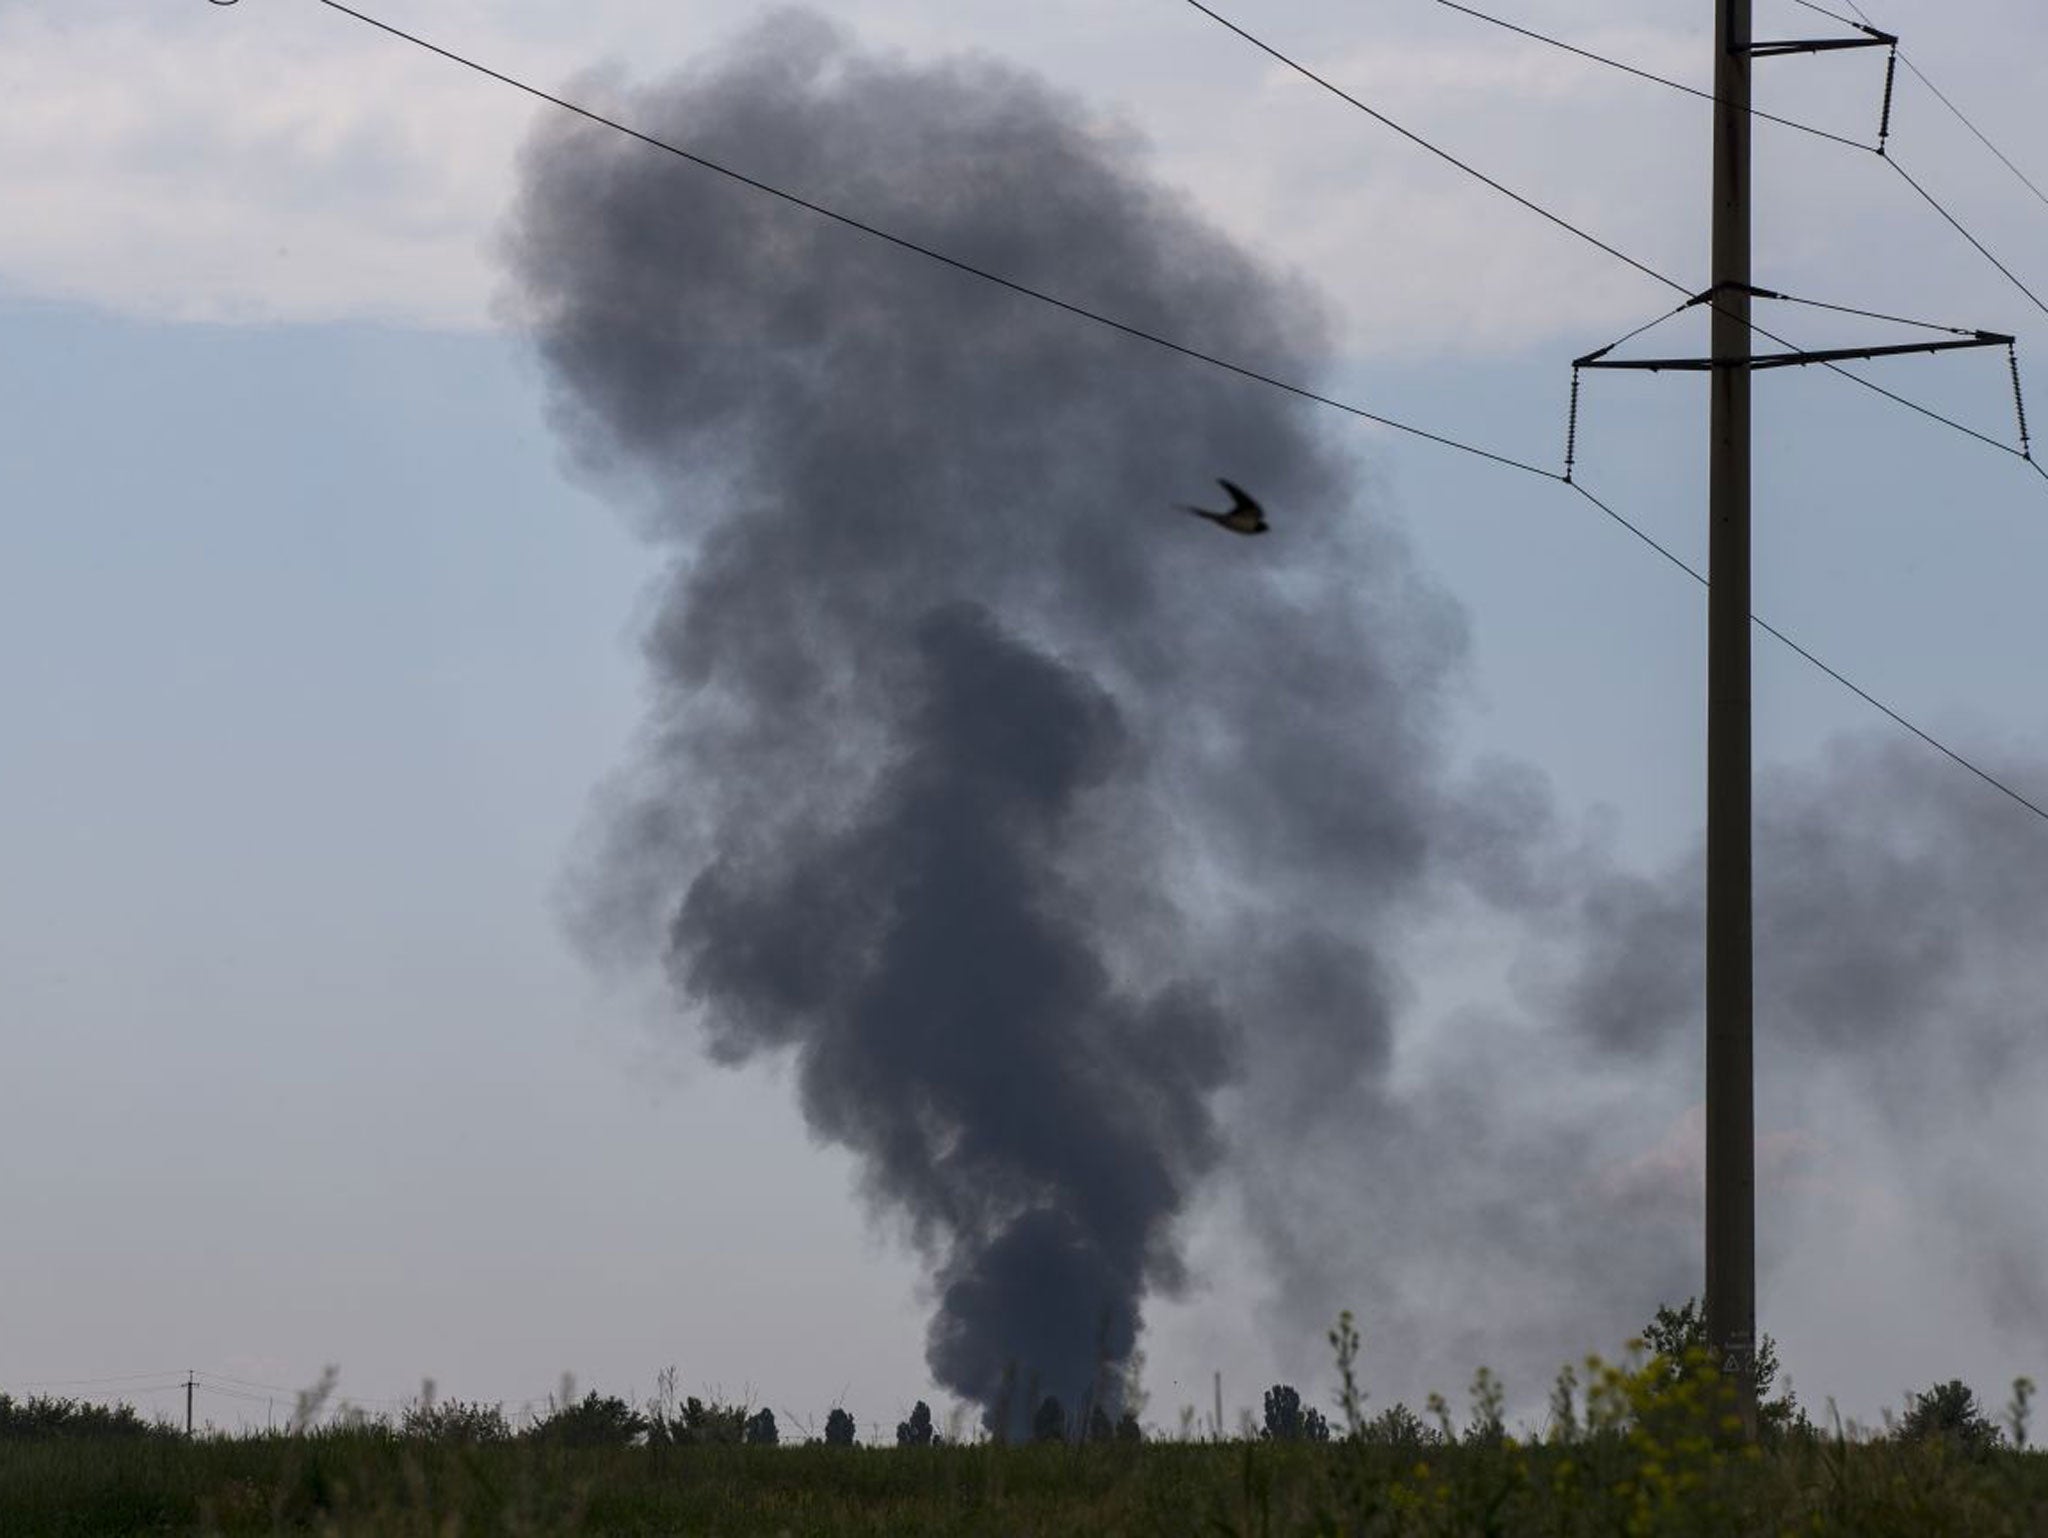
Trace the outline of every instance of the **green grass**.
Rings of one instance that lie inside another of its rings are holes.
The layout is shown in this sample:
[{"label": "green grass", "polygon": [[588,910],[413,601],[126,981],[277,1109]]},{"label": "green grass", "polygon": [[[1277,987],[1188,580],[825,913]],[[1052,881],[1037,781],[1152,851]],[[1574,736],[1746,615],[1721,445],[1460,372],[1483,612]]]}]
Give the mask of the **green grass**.
[{"label": "green grass", "polygon": [[1589,1432],[1571,1441],[1522,1446],[1509,1439],[1401,1447],[1355,1442],[925,1449],[693,1447],[578,1449],[512,1442],[465,1448],[414,1443],[368,1431],[208,1440],[79,1440],[0,1445],[0,1532],[11,1538],[114,1534],[229,1535],[684,1534],[1064,1535],[1083,1534],[1691,1535],[1760,1534],[1855,1538],[2048,1534],[2048,1455],[1998,1451],[1973,1457],[1942,1444],[1794,1439],[1772,1452],[1725,1448],[1696,1428],[1673,1424]]},{"label": "green grass", "polygon": [[[1481,1371],[1462,1431],[1433,1397],[1431,1425],[1403,1411],[1368,1417],[1356,1378],[1361,1340],[1347,1315],[1334,1333],[1344,1434],[1328,1441],[1151,1442],[909,1448],[761,1447],[671,1437],[737,1435],[741,1419],[712,1413],[644,1418],[596,1395],[521,1437],[475,1405],[311,1432],[189,1439],[53,1401],[0,1408],[0,1538],[80,1538],[129,1534],[198,1538],[307,1534],[331,1538],[458,1538],[462,1535],[973,1535],[1212,1535],[1216,1538],[1844,1538],[2048,1538],[2048,1453],[2015,1450],[1954,1384],[1919,1398],[1901,1433],[1871,1438],[1825,1433],[1791,1412],[1774,1418],[1763,1444],[1742,1443],[1725,1386],[1699,1348],[1643,1357],[1559,1375],[1545,1437],[1524,1442],[1505,1431],[1498,1382]],[[2008,1416],[2012,1441],[2023,1441],[2030,1385],[2020,1381]],[[617,1446],[653,1426],[657,1440]]]}]

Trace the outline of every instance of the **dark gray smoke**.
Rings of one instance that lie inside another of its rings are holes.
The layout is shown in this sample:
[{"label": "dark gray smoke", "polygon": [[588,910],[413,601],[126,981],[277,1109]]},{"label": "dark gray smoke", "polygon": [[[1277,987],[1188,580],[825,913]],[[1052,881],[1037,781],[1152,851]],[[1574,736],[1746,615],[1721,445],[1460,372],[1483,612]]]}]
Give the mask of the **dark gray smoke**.
[{"label": "dark gray smoke", "polygon": [[[1808,1390],[1860,1395],[1866,1410],[1943,1374],[2029,1369],[2048,1358],[2048,1205],[2039,1194],[2048,1130],[2038,1112],[2048,1078],[2048,827],[1921,744],[1874,732],[1837,741],[1816,762],[1764,773],[1756,802],[1756,930],[1760,1319]],[[1487,901],[1451,901],[1434,922],[1507,957],[1484,1003],[1433,1021],[1372,1111],[1288,1123],[1303,1145],[1240,1145],[1247,1218],[1272,1246],[1277,1332],[1305,1343],[1334,1310],[1363,1300],[1373,1381],[1386,1398],[1460,1386],[1476,1362],[1504,1370],[1520,1402],[1538,1401],[1551,1371],[1589,1347],[1612,1351],[1664,1304],[1700,1291],[1703,870],[1697,850],[1652,876],[1625,872],[1594,848],[1573,848],[1533,794],[1485,864]],[[2015,784],[2048,785],[2041,759],[2009,756],[1996,766]],[[1286,1363],[1306,1376],[1321,1369],[1311,1351]]]},{"label": "dark gray smoke", "polygon": [[[1878,735],[1837,741],[1819,762],[1766,775],[1759,786],[1756,843],[1758,1104],[1774,1124],[1826,1134],[1831,1091],[1882,1128],[1881,1157],[1896,1164],[1895,1188],[1909,1192],[1920,1241],[1954,1256],[1952,1311],[1963,1297],[1979,1300],[1995,1328],[2032,1353],[2048,1351],[2048,1202],[2040,1198],[2039,1163],[2047,1151],[2037,1110],[2014,1121],[2015,1108],[2038,1105],[2048,1074],[2048,829],[2018,806],[1916,742]],[[1603,1052],[1647,1060],[1691,1053],[1700,1039],[1701,948],[1668,938],[1703,925],[1701,865],[1696,855],[1655,880],[1633,884],[1633,901],[1604,912],[1572,996],[1603,1005],[1568,1013]],[[2010,782],[2039,788],[2048,779],[2040,760],[2008,755],[1996,766]],[[1630,952],[1664,957],[1664,976],[1648,980]],[[1787,1255],[1798,1235],[1765,1233],[1766,1254]]]},{"label": "dark gray smoke", "polygon": [[[656,693],[642,751],[614,788],[580,891],[582,930],[598,947],[657,958],[717,1060],[789,1055],[812,1128],[856,1153],[873,1203],[904,1220],[935,1281],[928,1358],[937,1380],[998,1416],[1024,1389],[1113,1398],[1151,1300],[1180,1287],[1189,1203],[1227,1160],[1255,1246],[1219,1258],[1217,1286],[1267,1290],[1285,1339],[1313,1346],[1338,1307],[1362,1309],[1377,1381],[1413,1393],[1487,1360],[1528,1392],[1563,1358],[1619,1338],[1698,1286],[1698,1178],[1684,1115],[1698,1095],[1698,867],[1633,877],[1561,827],[1527,771],[1452,772],[1440,738],[1463,658],[1462,625],[1303,405],[907,254],[592,126],[552,121],[532,144],[510,249],[523,313],[548,367],[559,422],[581,464],[634,500],[672,564],[646,637]],[[1783,1255],[1793,1192],[1844,1181],[1820,1086],[1927,1130],[1915,1209],[1948,1223],[2020,1202],[2013,1173],[1957,1144],[1970,1107],[2039,1056],[2044,863],[2037,828],[1986,789],[1911,745],[1858,748],[1765,788],[1759,837],[1759,1053],[1765,1150],[1764,1255]],[[1318,313],[1155,185],[1126,141],[1090,130],[1080,105],[989,62],[915,66],[858,54],[819,21],[776,18],[709,65],[616,104],[634,122],[765,180],[1096,309],[1290,378],[1313,378],[1320,361]],[[1984,1223],[1955,1239],[2003,1318],[2038,1305],[2043,1234]],[[1213,496],[1217,474],[1255,489],[1279,532],[1236,540],[1171,508]],[[1417,985],[1467,975],[1491,983],[1446,1004]],[[1326,1365],[1306,1354],[1273,1365],[1310,1384]]]},{"label": "dark gray smoke", "polygon": [[[586,126],[554,122],[532,144],[511,246],[521,308],[549,368],[559,419],[584,467],[634,491],[675,563],[647,641],[658,694],[643,755],[619,787],[585,886],[584,925],[604,945],[657,952],[720,1061],[792,1053],[810,1124],[858,1153],[874,1202],[904,1216],[937,1281],[928,1361],[940,1382],[994,1411],[1009,1373],[1068,1399],[1106,1391],[1137,1340],[1144,1299],[1182,1281],[1176,1221],[1223,1149],[1212,1099],[1248,1053],[1305,1065],[1290,1091],[1305,1105],[1334,1103],[1383,1064],[1396,985],[1375,927],[1427,874],[1437,810],[1439,702],[1464,644],[1456,612],[1413,571],[1402,540],[1354,498],[1355,474],[1285,397],[1099,329]],[[1146,178],[1127,144],[1090,131],[1078,104],[989,62],[916,66],[860,55],[814,18],[784,14],[712,64],[622,103],[631,120],[755,176],[1144,327],[1291,377],[1315,372],[1317,313]],[[1214,496],[1218,474],[1255,488],[1285,534],[1243,541],[1172,509]]]},{"label": "dark gray smoke", "polygon": [[[1837,741],[1820,763],[1766,774],[1759,787],[1756,831],[1757,985],[1772,1044],[1783,1050],[1828,1052],[1853,1059],[1874,1090],[1902,1110],[1914,1097],[1926,1052],[1951,1061],[1960,1082],[1984,1083],[2015,1067],[2020,1047],[2039,1038],[2044,1003],[2031,982],[2048,907],[2048,850],[2024,810],[1923,747],[1902,739],[1867,737]],[[1661,876],[1599,887],[1582,903],[1586,932],[1594,938],[1563,1014],[1603,1050],[1651,1054],[1696,1030],[1702,993],[1703,878],[1697,856]],[[2015,762],[2010,778],[2030,782],[2038,768]]]}]

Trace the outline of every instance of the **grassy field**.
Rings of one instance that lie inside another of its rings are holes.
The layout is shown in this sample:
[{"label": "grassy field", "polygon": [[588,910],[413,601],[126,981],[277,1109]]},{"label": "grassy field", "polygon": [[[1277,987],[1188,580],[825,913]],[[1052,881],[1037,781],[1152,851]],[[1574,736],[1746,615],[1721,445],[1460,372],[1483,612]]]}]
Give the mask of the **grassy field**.
[{"label": "grassy field", "polygon": [[[1348,1315],[1333,1335],[1342,1390],[1336,1429],[1300,1407],[1270,1422],[1283,1436],[1233,1441],[1105,1441],[898,1447],[744,1445],[745,1412],[691,1401],[640,1411],[593,1394],[516,1435],[494,1407],[422,1403],[395,1424],[360,1421],[311,1431],[189,1439],[125,1414],[60,1401],[0,1402],[0,1538],[146,1534],[201,1538],[311,1533],[339,1538],[456,1538],[460,1535],[987,1535],[1210,1535],[1420,1538],[1769,1535],[1780,1538],[2048,1538],[2048,1453],[2024,1450],[2031,1383],[2017,1382],[2003,1433],[1956,1382],[1917,1396],[1905,1419],[1880,1436],[1817,1428],[1785,1397],[1771,1402],[1761,1442],[1745,1443],[1710,1358],[1688,1346],[1560,1374],[1541,1437],[1509,1435],[1497,1381],[1482,1370],[1463,1426],[1432,1396],[1429,1423],[1399,1407],[1368,1418],[1355,1374],[1360,1343]],[[1694,1322],[1690,1311],[1660,1313],[1660,1324]],[[310,1424],[319,1393],[301,1402],[300,1424]]]},{"label": "grassy field", "polygon": [[1769,1452],[1717,1449],[1710,1437],[1630,1428],[1523,1447],[1510,1439],[1399,1447],[1360,1441],[876,1449],[814,1446],[562,1448],[521,1441],[466,1447],[425,1444],[364,1430],[232,1439],[82,1439],[0,1445],[0,1532],[11,1538],[114,1534],[246,1535],[290,1533],[432,1538],[456,1535],[857,1534],[886,1535],[1265,1534],[1449,1535],[1750,1534],[1925,1538],[1941,1535],[2048,1535],[2048,1453],[1967,1452],[1947,1444],[1797,1438]]}]

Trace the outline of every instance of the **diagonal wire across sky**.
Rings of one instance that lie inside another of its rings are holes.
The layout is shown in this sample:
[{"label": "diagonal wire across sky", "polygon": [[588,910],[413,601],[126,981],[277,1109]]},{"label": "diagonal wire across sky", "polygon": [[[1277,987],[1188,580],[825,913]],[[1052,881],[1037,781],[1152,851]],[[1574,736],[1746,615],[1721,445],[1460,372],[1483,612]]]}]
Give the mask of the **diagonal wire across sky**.
[{"label": "diagonal wire across sky", "polygon": [[[1417,426],[1174,340],[944,252],[752,176],[427,39],[338,0],[316,0],[320,5],[503,85],[778,200],[944,266],[1173,353],[1367,421],[1573,489],[1591,505],[1704,588],[1710,578],[1577,481],[1513,456]],[[1185,2],[1270,55],[1493,190],[1673,290],[1687,295],[1685,285],[1610,245],[1433,144],[1262,41],[1197,0]],[[1752,623],[1902,728],[2045,822],[2048,809],[1935,737],[1753,612]],[[1845,377],[2011,455],[2022,453],[1831,363]],[[1758,327],[1758,333],[1788,348],[1795,345]]]}]

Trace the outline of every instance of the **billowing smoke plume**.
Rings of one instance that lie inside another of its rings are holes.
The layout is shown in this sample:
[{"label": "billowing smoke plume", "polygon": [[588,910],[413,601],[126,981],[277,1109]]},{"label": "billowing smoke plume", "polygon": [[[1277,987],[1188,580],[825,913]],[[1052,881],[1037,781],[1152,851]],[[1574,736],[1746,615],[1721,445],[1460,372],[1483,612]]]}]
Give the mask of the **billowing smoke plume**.
[{"label": "billowing smoke plume", "polygon": [[[2048,1078],[2048,826],[1918,743],[1889,735],[1836,742],[1818,763],[1766,775],[1758,792],[1756,877],[1759,1104],[1777,1127],[1805,1127],[1816,1148],[1838,1141],[1827,1108],[1838,1101],[1876,1124],[1892,1196],[1910,1209],[1920,1245],[1949,1256],[1948,1312],[1981,1307],[1993,1329],[2034,1361],[2048,1355],[2048,1206],[2039,1186],[2048,1151],[2040,1109]],[[1703,926],[1703,886],[1696,858],[1633,888],[1631,903],[1602,915],[1571,993],[1584,1003],[1570,1014],[1602,1053],[1647,1062],[1698,1049],[1702,953],[1657,937]],[[2048,784],[2042,763],[2007,755],[1996,767],[2015,784]],[[1766,1232],[1767,1258],[1786,1258],[1798,1236]],[[1663,976],[1647,980],[1629,952],[1664,957]]]},{"label": "billowing smoke plume", "polygon": [[[1760,776],[1756,833],[1759,1318],[1808,1393],[1840,1394],[1865,1415],[1911,1388],[1973,1370],[1986,1395],[2048,1359],[2048,1211],[2038,1174],[2048,1163],[2048,919],[2048,827],[1918,742],[1876,731],[1837,742],[1817,761]],[[1373,1381],[1386,1399],[1457,1387],[1481,1361],[1505,1373],[1519,1403],[1537,1402],[1552,1371],[1589,1347],[1612,1351],[1656,1309],[1700,1291],[1704,878],[1698,851],[1647,877],[1566,839],[1533,792],[1514,798],[1511,783],[1496,790],[1520,830],[1497,841],[1486,899],[1451,897],[1423,927],[1457,936],[1461,956],[1494,979],[1481,1000],[1403,1034],[1407,1059],[1369,1108],[1288,1123],[1288,1140],[1237,1144],[1246,1220],[1269,1243],[1275,1339],[1307,1344],[1337,1308],[1363,1309]],[[2048,785],[2042,761],[2008,756],[1996,765],[2014,784]],[[1312,1349],[1283,1359],[1305,1377],[1322,1369]]]},{"label": "billowing smoke plume", "polygon": [[[1216,1285],[1267,1293],[1284,1340],[1312,1347],[1338,1307],[1361,1308],[1381,1401],[1487,1360],[1529,1393],[1561,1359],[1620,1337],[1698,1285],[1698,870],[1633,877],[1557,823],[1539,780],[1510,768],[1454,774],[1439,740],[1464,650],[1458,613],[1423,577],[1312,409],[906,253],[591,126],[552,120],[532,146],[511,245],[521,307],[550,371],[559,422],[583,465],[634,498],[673,563],[647,636],[656,707],[580,887],[592,940],[660,960],[715,1058],[789,1054],[813,1129],[855,1151],[876,1207],[905,1219],[935,1282],[928,1360],[939,1381],[994,1413],[1033,1382],[1067,1400],[1114,1392],[1147,1303],[1181,1286],[1189,1204],[1227,1159],[1244,1231]],[[1917,1126],[1928,1170],[1899,1184],[1916,1214],[2008,1213],[2040,1130],[1995,1099],[2016,1163],[1954,1157],[1973,1102],[2039,1059],[2043,885],[2038,828],[1987,789],[1912,744],[1858,748],[1764,789],[1759,836],[1759,1047],[1765,1264],[1783,1262],[1806,1195],[1838,1215],[1863,1199],[1838,1149],[1848,1114]],[[1079,105],[992,63],[915,66],[860,55],[815,19],[787,15],[697,71],[618,104],[629,119],[736,168],[1008,276],[1279,375],[1314,376],[1318,314],[1149,181],[1126,142],[1091,131]],[[2039,1309],[2044,1235],[2003,1217],[1955,1240],[2002,1319]],[[1257,490],[1280,532],[1238,540],[1171,508],[1214,495],[1217,474]],[[1322,1363],[1278,1351],[1272,1369],[1317,1383]]]},{"label": "billowing smoke plume", "polygon": [[[1357,477],[1287,397],[1130,341],[584,125],[553,122],[532,145],[511,247],[522,309],[550,369],[560,419],[585,467],[636,488],[675,563],[647,642],[659,703],[587,882],[587,928],[658,952],[719,1060],[790,1052],[812,1127],[857,1152],[872,1199],[907,1218],[937,1283],[928,1361],[940,1382],[989,1408],[1033,1382],[1067,1400],[1107,1392],[1137,1338],[1144,1298],[1181,1282],[1176,1221],[1222,1149],[1213,1097],[1248,1050],[1297,1062],[1305,1039],[1321,1054],[1296,1091],[1326,1101],[1378,1069],[1386,1050],[1393,979],[1374,924],[1425,876],[1436,801],[1438,700],[1463,648],[1457,617],[1353,492]],[[629,118],[727,164],[960,257],[1258,367],[1313,374],[1316,312],[1144,178],[1123,143],[1089,131],[1077,104],[992,63],[916,67],[862,56],[810,17],[781,16],[710,66],[624,103]],[[1218,474],[1256,488],[1288,533],[1240,540],[1173,508],[1217,496]]]}]

